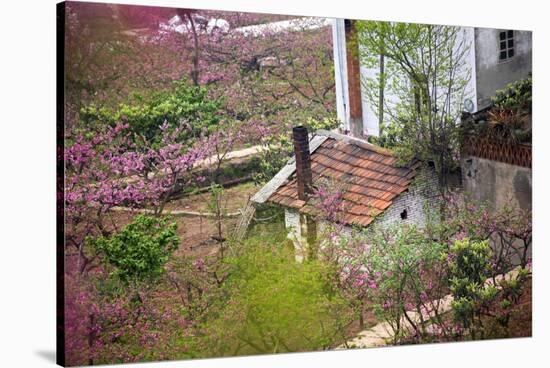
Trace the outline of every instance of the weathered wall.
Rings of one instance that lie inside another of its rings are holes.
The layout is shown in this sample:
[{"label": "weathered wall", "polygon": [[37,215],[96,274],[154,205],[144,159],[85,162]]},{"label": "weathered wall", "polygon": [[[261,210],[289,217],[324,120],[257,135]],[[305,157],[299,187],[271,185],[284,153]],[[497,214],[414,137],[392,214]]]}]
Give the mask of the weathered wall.
[{"label": "weathered wall", "polygon": [[475,28],[476,77],[477,101],[477,108],[481,109],[490,105],[492,95],[493,97],[496,91],[503,88],[509,83],[525,78],[532,69],[532,31],[515,31],[514,39],[515,45],[515,56],[509,60],[499,62],[499,29]]},{"label": "weathered wall", "polygon": [[285,208],[285,226],[288,231],[288,238],[294,241],[300,239],[301,237],[300,214],[295,209]]},{"label": "weathered wall", "polygon": [[293,209],[287,208],[285,210],[285,226],[288,232],[287,237],[292,240],[295,248],[295,257],[296,261],[301,262],[306,258],[310,249],[310,245],[314,245],[317,230],[317,226],[313,220]]},{"label": "weathered wall", "polygon": [[472,156],[464,156],[461,163],[464,194],[477,201],[487,201],[490,206],[494,209],[499,209],[506,205],[516,206],[525,210],[530,210],[532,207],[532,170],[528,168]]},{"label": "weathered wall", "polygon": [[[421,170],[408,190],[397,197],[381,216],[375,220],[376,224],[384,226],[390,225],[396,223],[401,223],[414,224],[420,227],[425,226],[426,216],[426,206],[434,208],[439,202],[440,195],[438,187],[438,180],[433,168],[427,167]],[[401,217],[406,210],[406,219]]]}]

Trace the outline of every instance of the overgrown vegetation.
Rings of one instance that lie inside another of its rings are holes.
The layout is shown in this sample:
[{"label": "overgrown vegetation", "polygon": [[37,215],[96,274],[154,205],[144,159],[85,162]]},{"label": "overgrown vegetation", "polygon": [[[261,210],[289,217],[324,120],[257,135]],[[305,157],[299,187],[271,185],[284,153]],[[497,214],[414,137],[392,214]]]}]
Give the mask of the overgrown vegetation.
[{"label": "overgrown vegetation", "polygon": [[526,78],[510,84],[503,89],[498,91],[492,99],[492,105],[485,111],[479,112],[471,116],[465,115],[462,120],[461,134],[464,136],[473,134],[478,136],[487,137],[494,141],[512,144],[531,144],[532,136],[532,78],[530,75]]},{"label": "overgrown vegetation", "polygon": [[492,100],[493,104],[496,108],[514,110],[517,112],[526,112],[530,113],[532,108],[532,78],[530,74],[527,78],[511,83],[505,88],[496,92],[496,93]]},{"label": "overgrown vegetation", "polygon": [[[256,183],[267,182],[292,157],[291,125],[304,125],[311,131],[336,128],[331,33],[326,25],[297,32],[269,30],[252,35],[234,29],[274,16],[178,9],[75,3],[67,5],[67,115],[65,152],[65,178],[59,184],[65,200],[66,342],[67,364],[99,364],[266,353],[324,350],[340,346],[375,320],[389,322],[395,333],[392,343],[461,340],[491,336],[514,336],[515,314],[527,295],[530,277],[531,213],[508,209],[491,214],[485,207],[448,198],[446,212],[435,214],[426,228],[398,226],[349,232],[337,225],[330,226],[302,263],[295,261],[295,245],[288,239],[281,207],[259,207],[246,238],[238,243],[229,234],[236,222],[228,216],[231,192],[222,186],[234,178],[254,178]],[[404,161],[416,157],[435,161],[442,179],[456,164],[456,114],[465,94],[463,74],[449,78],[447,73],[459,69],[468,46],[460,43],[457,51],[440,45],[458,40],[458,28],[366,22],[357,41],[369,50],[366,65],[380,64],[380,79],[365,82],[370,98],[379,101],[380,120],[384,125],[378,144],[392,148]],[[321,219],[337,223],[344,189],[320,182],[312,199]],[[199,207],[210,216],[183,220],[169,215],[175,195],[192,195],[198,186],[210,189]],[[527,82],[515,86],[523,92],[498,95],[494,106],[523,112],[529,100]],[[250,162],[228,161],[231,152],[255,145],[266,148]],[[453,313],[439,313],[438,299],[449,293],[454,295]],[[209,29],[207,17],[228,21],[228,29]],[[393,90],[404,102],[391,106],[386,92]],[[518,266],[518,275],[502,281],[502,275]],[[426,72],[427,54],[438,66]],[[189,235],[193,225],[200,229],[200,236]],[[170,28],[170,19],[182,26]],[[488,278],[494,287],[483,286]]]},{"label": "overgrown vegetation", "polygon": [[324,350],[344,342],[346,337],[342,330],[350,316],[345,303],[337,290],[333,289],[327,276],[327,265],[317,261],[298,263],[294,261],[294,250],[283,243],[273,244],[263,237],[248,240],[245,245],[247,249],[243,256],[232,261],[234,270],[225,283],[224,290],[226,297],[217,301],[217,308],[213,319],[206,323],[207,344],[206,348],[214,356],[227,356],[249,354]]},{"label": "overgrown vegetation", "polygon": [[[395,225],[387,227],[371,228],[348,235],[342,234],[329,236],[322,252],[333,259],[338,272],[342,290],[348,290],[347,300],[357,306],[356,300],[365,298],[380,320],[388,322],[393,330],[393,344],[417,342],[454,341],[513,336],[512,327],[509,323],[512,315],[517,316],[519,305],[523,302],[530,280],[530,260],[528,256],[532,233],[529,214],[517,209],[507,208],[491,213],[485,207],[460,200],[453,196],[448,198],[449,207],[443,221],[429,222],[423,230],[409,225]],[[453,296],[450,310],[445,307],[448,302],[444,297],[449,294]],[[522,321],[522,326],[530,325],[530,321]]]},{"label": "overgrown vegetation", "polygon": [[203,134],[212,133],[221,119],[220,112],[223,100],[207,97],[207,88],[190,86],[186,80],[173,82],[174,87],[167,91],[158,92],[147,98],[137,95],[133,96],[134,103],[122,103],[114,110],[108,107],[98,107],[92,104],[81,109],[80,118],[88,130],[93,126],[100,129],[106,125],[114,126],[119,122],[124,122],[128,124],[130,130],[135,138],[135,142],[141,145],[146,145],[152,142],[158,144],[161,133],[160,127],[166,124],[169,129],[173,130],[180,126],[182,122],[187,123],[187,128],[179,133],[178,140],[183,141],[199,138]]}]

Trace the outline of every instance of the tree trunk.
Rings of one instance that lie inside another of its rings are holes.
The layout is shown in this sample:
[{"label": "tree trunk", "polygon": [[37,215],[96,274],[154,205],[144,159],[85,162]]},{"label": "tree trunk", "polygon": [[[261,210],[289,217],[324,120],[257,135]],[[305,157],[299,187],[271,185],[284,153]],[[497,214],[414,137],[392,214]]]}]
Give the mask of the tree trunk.
[{"label": "tree trunk", "polygon": [[199,84],[199,45],[198,36],[196,30],[195,24],[190,13],[186,14],[190,22],[194,41],[194,48],[193,65],[193,69],[191,73],[191,76],[194,86],[198,86]]},{"label": "tree trunk", "polygon": [[379,136],[381,136],[383,131],[384,113],[384,103],[385,81],[385,60],[384,53],[380,53],[379,64],[379,106],[378,110],[379,130]]}]

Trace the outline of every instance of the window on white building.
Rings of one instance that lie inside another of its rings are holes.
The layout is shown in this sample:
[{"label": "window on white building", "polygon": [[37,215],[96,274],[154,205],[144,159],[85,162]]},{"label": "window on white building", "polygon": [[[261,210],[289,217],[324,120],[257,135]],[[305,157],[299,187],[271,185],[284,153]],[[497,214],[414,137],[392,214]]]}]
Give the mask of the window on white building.
[{"label": "window on white building", "polygon": [[515,54],[515,49],[514,30],[507,30],[499,32],[499,61],[505,61],[511,59]]}]

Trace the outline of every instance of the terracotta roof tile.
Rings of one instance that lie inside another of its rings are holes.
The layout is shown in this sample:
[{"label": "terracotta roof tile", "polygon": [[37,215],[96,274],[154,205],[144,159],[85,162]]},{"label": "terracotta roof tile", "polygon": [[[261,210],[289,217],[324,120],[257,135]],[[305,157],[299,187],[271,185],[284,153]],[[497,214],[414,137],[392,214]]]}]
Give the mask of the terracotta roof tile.
[{"label": "terracotta roof tile", "polygon": [[[331,138],[326,139],[311,155],[314,187],[323,177],[334,181],[343,192],[343,203],[339,221],[347,225],[355,224],[367,226],[380,214],[390,206],[398,195],[406,190],[417,173],[419,166],[418,162],[406,167],[398,167],[396,158],[388,151],[376,146],[368,144],[359,144],[342,140]],[[315,214],[319,212],[311,198],[307,203],[298,199],[295,173],[287,182],[282,185],[269,197],[268,201],[296,209],[304,213]]]}]

